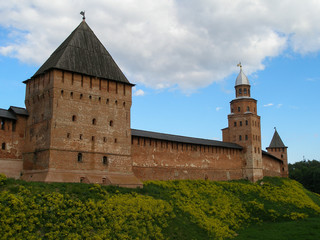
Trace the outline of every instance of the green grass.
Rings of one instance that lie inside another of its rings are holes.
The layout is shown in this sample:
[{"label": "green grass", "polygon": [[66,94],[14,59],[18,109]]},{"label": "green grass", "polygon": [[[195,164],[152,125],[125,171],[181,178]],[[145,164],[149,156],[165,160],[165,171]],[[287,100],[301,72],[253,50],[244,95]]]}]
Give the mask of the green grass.
[{"label": "green grass", "polygon": [[285,239],[292,240],[320,240],[320,217],[315,217],[313,218],[309,218],[302,220],[297,221],[281,222],[267,222],[257,225],[253,225],[239,232],[239,235],[233,240],[287,240]]}]

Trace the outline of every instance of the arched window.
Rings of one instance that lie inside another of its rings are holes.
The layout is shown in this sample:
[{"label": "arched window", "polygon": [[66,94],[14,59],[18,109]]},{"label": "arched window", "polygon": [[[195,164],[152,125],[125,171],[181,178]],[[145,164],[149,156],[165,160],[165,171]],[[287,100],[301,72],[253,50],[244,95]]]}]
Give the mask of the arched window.
[{"label": "arched window", "polygon": [[248,89],[244,88],[244,94],[247,94],[247,90]]},{"label": "arched window", "polygon": [[73,115],[72,117],[72,121],[75,122],[76,120],[76,115]]},{"label": "arched window", "polygon": [[118,103],[117,99],[116,101],[115,99],[115,105],[119,104]]},{"label": "arched window", "polygon": [[248,120],[244,121],[246,122],[246,125],[248,125]]},{"label": "arched window", "polygon": [[83,94],[80,94],[80,99],[84,98],[83,97]]},{"label": "arched window", "polygon": [[2,150],[5,150],[6,148],[6,143],[4,143],[6,142],[2,143]]},{"label": "arched window", "polygon": [[113,121],[111,120],[109,124],[112,128],[113,125]]},{"label": "arched window", "polygon": [[109,99],[107,99],[106,102],[106,104],[109,104]]},{"label": "arched window", "polygon": [[83,157],[82,153],[78,153],[78,162],[82,162],[83,161]]},{"label": "arched window", "polygon": [[65,91],[61,90],[61,96],[63,96],[64,92]]},{"label": "arched window", "polygon": [[92,119],[92,124],[95,125],[96,125],[96,119],[94,119],[96,118]]},{"label": "arched window", "polygon": [[240,96],[242,93],[242,89],[240,87],[239,92]]},{"label": "arched window", "polygon": [[249,112],[250,111],[250,107],[248,105],[247,107],[247,111]]},{"label": "arched window", "polygon": [[238,106],[238,112],[242,111],[241,110],[240,106],[239,108]]},{"label": "arched window", "polygon": [[104,165],[108,165],[108,159],[105,155],[104,157],[103,155],[102,162]]}]

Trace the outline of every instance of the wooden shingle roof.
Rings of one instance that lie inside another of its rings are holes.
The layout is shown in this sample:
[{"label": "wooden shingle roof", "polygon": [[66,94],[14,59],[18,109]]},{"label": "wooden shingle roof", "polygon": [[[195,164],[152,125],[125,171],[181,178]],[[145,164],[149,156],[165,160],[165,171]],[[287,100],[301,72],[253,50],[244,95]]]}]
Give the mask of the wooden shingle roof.
[{"label": "wooden shingle roof", "polygon": [[52,54],[33,76],[33,77],[42,74],[51,69],[58,69],[72,72],[100,78],[107,79],[119,82],[130,84],[130,83],[122,72],[109,53],[99,40],[85,21],[82,21],[80,24],[69,36]]}]

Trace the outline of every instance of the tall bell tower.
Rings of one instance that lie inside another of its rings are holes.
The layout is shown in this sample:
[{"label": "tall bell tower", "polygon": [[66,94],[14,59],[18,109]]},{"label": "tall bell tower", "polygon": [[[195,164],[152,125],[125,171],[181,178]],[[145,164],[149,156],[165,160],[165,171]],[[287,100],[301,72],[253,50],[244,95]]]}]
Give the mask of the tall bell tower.
[{"label": "tall bell tower", "polygon": [[228,127],[222,130],[223,132],[223,141],[237,143],[243,147],[244,154],[243,177],[251,181],[255,182],[263,177],[262,166],[261,134],[260,120],[260,116],[257,115],[257,100],[252,98],[251,97],[251,87],[248,79],[242,69],[241,63],[239,63],[240,71],[236,79],[235,88],[235,96],[237,97],[230,102],[230,108],[231,112],[228,116]]}]

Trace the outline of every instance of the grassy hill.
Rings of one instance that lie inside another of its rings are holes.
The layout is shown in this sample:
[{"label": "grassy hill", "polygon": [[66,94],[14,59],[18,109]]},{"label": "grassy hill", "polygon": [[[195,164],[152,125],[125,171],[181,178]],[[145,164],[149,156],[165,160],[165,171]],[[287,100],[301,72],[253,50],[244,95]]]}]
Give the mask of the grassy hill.
[{"label": "grassy hill", "polygon": [[311,229],[320,227],[320,196],[305,189],[296,181],[278,178],[265,178],[255,184],[245,181],[215,182],[199,180],[195,181],[188,180],[178,181],[154,181],[144,182],[144,189],[129,189],[110,186],[91,185],[78,183],[35,183],[9,179],[0,174],[0,239],[151,239],[268,239],[257,237],[263,234],[263,229],[270,229],[264,236],[270,236],[270,232],[274,231],[280,236],[285,233],[284,229],[298,237],[294,232],[301,225],[306,232],[303,239],[319,239],[320,233],[309,232],[310,238],[306,237],[309,225]]}]

